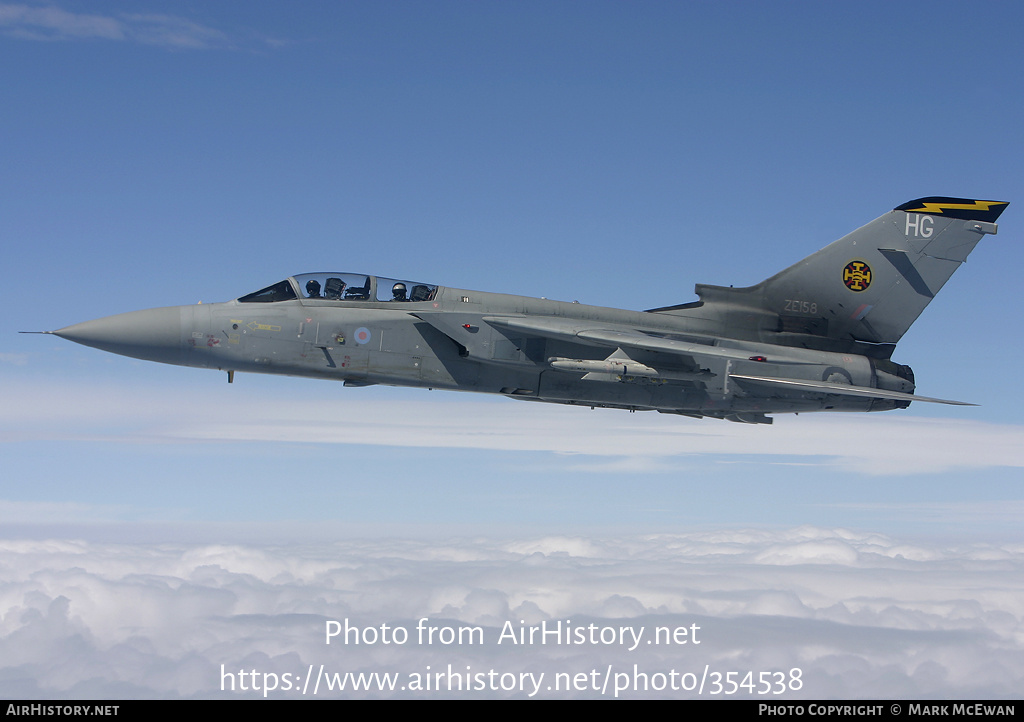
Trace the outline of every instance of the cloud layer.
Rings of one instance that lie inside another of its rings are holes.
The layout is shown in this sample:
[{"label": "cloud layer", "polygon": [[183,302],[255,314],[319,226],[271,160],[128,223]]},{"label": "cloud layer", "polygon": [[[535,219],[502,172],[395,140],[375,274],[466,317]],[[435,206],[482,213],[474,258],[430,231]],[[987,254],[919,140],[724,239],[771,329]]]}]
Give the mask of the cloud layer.
[{"label": "cloud layer", "polygon": [[11,386],[0,391],[0,441],[56,439],[120,442],[270,442],[533,451],[600,457],[603,463],[593,471],[659,471],[667,460],[695,455],[753,457],[814,464],[874,475],[920,474],[972,468],[1024,467],[1024,426],[898,415],[808,415],[783,417],[772,427],[755,427],[712,420],[700,422],[654,414],[630,414],[604,410],[594,411],[543,404],[517,404],[503,400],[457,400],[451,396],[434,396],[425,401],[371,398],[327,385],[329,396],[309,394],[299,400],[210,389],[158,390],[125,387]]},{"label": "cloud layer", "polygon": [[[298,680],[309,671],[398,674],[403,685],[427,670],[488,671],[514,675],[544,673],[546,685],[559,673],[668,674],[748,672],[799,673],[799,684],[786,690],[782,698],[919,697],[1016,697],[1024,684],[1024,546],[985,544],[950,546],[906,542],[874,534],[805,527],[782,532],[729,530],[658,536],[477,538],[436,541],[385,539],[268,547],[252,545],[125,545],[62,541],[10,541],[0,544],[0,691],[7,696],[146,697],[260,696],[263,692],[239,690],[240,670]],[[628,643],[530,644],[495,643],[507,621],[516,629],[542,624],[631,630],[645,641],[630,652]],[[403,628],[410,634],[406,644],[324,642],[328,619],[372,630]],[[418,644],[415,628],[423,617],[438,628],[481,627],[486,644]],[[317,696],[445,696],[449,691],[328,691],[323,682]],[[690,644],[649,644],[654,628],[687,629]],[[697,691],[637,689],[633,676],[621,696],[697,697]],[[527,696],[518,687],[451,692],[460,696]],[[575,690],[540,689],[539,696],[603,696],[589,684]],[[270,692],[271,697],[301,697],[298,682],[293,689]]]}]

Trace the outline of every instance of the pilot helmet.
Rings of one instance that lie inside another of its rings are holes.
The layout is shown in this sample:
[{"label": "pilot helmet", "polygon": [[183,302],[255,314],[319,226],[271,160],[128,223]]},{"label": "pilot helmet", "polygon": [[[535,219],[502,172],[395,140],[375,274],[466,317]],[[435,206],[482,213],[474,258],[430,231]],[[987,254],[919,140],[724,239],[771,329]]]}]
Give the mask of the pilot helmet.
[{"label": "pilot helmet", "polygon": [[399,296],[404,297],[407,291],[405,283],[398,282],[393,285],[392,291],[393,295],[397,297]]},{"label": "pilot helmet", "polygon": [[305,288],[308,296],[311,297],[319,297],[321,289],[321,284],[317,280],[313,279],[308,281]]}]

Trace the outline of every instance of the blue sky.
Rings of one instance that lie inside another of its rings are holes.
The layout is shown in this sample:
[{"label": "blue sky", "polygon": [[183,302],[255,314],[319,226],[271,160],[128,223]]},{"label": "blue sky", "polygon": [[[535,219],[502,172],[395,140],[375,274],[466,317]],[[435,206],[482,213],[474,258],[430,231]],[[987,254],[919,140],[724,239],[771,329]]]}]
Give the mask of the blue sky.
[{"label": "blue sky", "polygon": [[[252,529],[300,544],[311,529],[320,538],[435,537],[448,534],[650,534],[810,525],[951,542],[1019,543],[1024,430],[1020,423],[1020,226],[1021,8],[1011,3],[803,3],[604,2],[168,3],[0,3],[0,258],[7,272],[8,312],[0,316],[0,521],[9,539],[252,541]],[[334,269],[640,310],[690,300],[695,282],[746,285],[757,282],[905,201],[933,194],[1011,201],[997,236],[988,236],[901,342],[893,359],[914,366],[921,394],[977,402],[979,408],[931,407],[863,417],[779,417],[772,428],[520,404],[501,399],[241,375],[230,388],[220,374],[139,362],[18,330],[47,330],[139,308],[228,300],[296,273]],[[337,425],[338,416],[366,419],[357,430]]]}]

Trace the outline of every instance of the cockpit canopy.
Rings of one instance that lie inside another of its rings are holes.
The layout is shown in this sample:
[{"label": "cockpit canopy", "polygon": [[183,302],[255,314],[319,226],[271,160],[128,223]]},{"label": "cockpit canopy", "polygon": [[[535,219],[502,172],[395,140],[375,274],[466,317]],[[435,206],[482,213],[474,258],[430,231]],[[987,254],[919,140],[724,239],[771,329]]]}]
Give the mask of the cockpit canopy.
[{"label": "cockpit canopy", "polygon": [[239,298],[239,303],[271,303],[298,299],[309,300],[348,302],[355,301],[400,302],[415,302],[432,301],[437,293],[438,285],[356,274],[331,272],[302,274],[295,276]]}]

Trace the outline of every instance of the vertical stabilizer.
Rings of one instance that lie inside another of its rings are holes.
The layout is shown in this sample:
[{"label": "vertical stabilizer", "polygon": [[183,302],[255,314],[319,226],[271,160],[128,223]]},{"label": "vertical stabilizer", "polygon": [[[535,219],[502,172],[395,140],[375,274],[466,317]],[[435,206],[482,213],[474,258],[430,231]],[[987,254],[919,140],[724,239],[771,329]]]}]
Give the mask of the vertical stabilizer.
[{"label": "vertical stabilizer", "polygon": [[[775,342],[787,345],[808,345],[839,350],[849,343],[896,344],[984,235],[997,233],[996,220],[1009,203],[1004,202],[941,197],[927,197],[908,202],[753,287],[732,289],[698,285],[697,292],[705,303],[723,303],[758,311],[766,324],[776,317]],[[773,330],[761,325],[761,338],[771,340]]]}]

